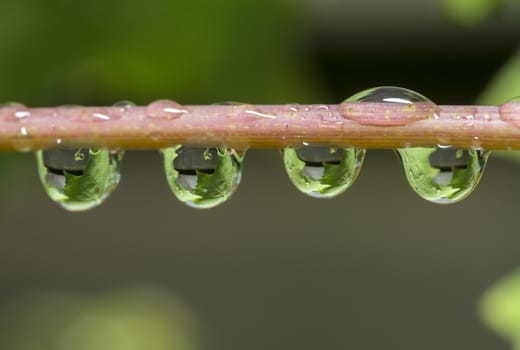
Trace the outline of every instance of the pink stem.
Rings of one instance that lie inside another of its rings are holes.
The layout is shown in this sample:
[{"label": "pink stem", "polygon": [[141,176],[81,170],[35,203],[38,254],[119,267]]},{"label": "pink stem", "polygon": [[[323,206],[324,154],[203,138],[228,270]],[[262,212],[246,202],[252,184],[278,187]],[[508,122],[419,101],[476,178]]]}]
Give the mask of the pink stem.
[{"label": "pink stem", "polygon": [[337,105],[228,105],[182,106],[172,101],[158,101],[144,107],[81,107],[27,108],[21,105],[0,106],[0,151],[26,151],[71,145],[128,149],[158,149],[178,144],[208,146],[225,145],[236,149],[255,148],[278,148],[308,144],[369,148],[398,148],[402,147],[448,145],[464,148],[505,149],[520,149],[520,103],[510,103],[499,106],[437,106],[431,103],[416,104],[382,103],[344,103]]}]

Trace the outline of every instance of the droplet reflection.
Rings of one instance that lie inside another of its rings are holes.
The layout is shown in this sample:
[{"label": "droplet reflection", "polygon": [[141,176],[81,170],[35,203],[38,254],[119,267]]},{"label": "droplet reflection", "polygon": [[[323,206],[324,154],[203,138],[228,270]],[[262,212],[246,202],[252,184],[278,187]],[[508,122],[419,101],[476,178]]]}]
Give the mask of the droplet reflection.
[{"label": "droplet reflection", "polygon": [[408,181],[414,191],[421,197],[431,202],[441,204],[448,204],[455,203],[465,198],[474,190],[478,183],[484,170],[490,152],[479,150],[465,150],[453,148],[409,148],[399,149],[398,152]]},{"label": "droplet reflection", "polygon": [[178,145],[173,147],[162,150],[167,181],[174,195],[182,202],[192,207],[199,208],[212,208],[228,200],[236,190],[240,182],[243,156],[239,156],[235,150],[224,148],[208,148],[186,147]]},{"label": "droplet reflection", "polygon": [[46,192],[52,200],[59,204],[65,209],[71,211],[84,211],[98,206],[109,196],[119,183],[120,175],[120,165],[122,158],[122,152],[111,151],[104,149],[94,150],[86,148],[58,148],[60,149],[41,150],[36,153],[39,176]]},{"label": "droplet reflection", "polygon": [[316,146],[305,146],[298,148],[285,148],[283,151],[283,158],[286,171],[291,181],[301,192],[313,197],[322,198],[331,198],[345,191],[354,182],[358,175],[364,159],[365,150],[354,148],[339,148]]}]

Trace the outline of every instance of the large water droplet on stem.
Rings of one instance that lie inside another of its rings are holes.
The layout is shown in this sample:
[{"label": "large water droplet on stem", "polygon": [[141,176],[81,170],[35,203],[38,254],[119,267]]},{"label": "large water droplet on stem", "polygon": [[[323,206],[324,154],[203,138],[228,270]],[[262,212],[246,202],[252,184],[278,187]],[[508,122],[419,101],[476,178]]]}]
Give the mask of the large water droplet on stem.
[{"label": "large water droplet on stem", "polygon": [[302,192],[308,195],[319,198],[330,198],[343,192],[354,182],[358,175],[364,158],[365,150],[354,148],[339,148],[316,146],[304,146],[299,148],[287,148],[283,150],[283,156],[285,168],[288,175],[293,184]]},{"label": "large water droplet on stem", "polygon": [[235,150],[224,148],[208,148],[186,147],[178,145],[173,147],[162,150],[166,175],[170,187],[175,196],[182,202],[192,207],[199,208],[212,208],[226,201],[236,190],[241,178],[241,167],[244,155],[239,156]]},{"label": "large water droplet on stem", "polygon": [[410,104],[420,102],[431,102],[428,98],[412,90],[400,87],[392,86],[382,86],[380,87],[371,88],[360,92],[350,97],[347,101],[354,102],[370,102],[393,103]]},{"label": "large water droplet on stem", "polygon": [[[369,89],[356,94],[339,105],[339,112],[343,117],[364,125],[381,126],[402,126],[422,120],[435,118],[440,112],[440,108],[424,96],[414,91],[404,88],[389,86],[383,86]],[[357,102],[369,102],[373,104],[365,106]]]},{"label": "large water droplet on stem", "polygon": [[120,165],[123,153],[104,149],[93,150],[86,148],[62,148],[58,149],[42,150],[36,152],[38,170],[40,178],[45,190],[51,199],[69,211],[84,211],[100,205],[111,193],[116,187],[120,178]]},{"label": "large water droplet on stem", "polygon": [[428,201],[440,204],[449,204],[458,202],[468,196],[474,189],[478,183],[484,170],[490,152],[478,150],[467,150],[452,148],[419,148],[406,148],[398,150],[407,179],[414,191],[420,196]]}]

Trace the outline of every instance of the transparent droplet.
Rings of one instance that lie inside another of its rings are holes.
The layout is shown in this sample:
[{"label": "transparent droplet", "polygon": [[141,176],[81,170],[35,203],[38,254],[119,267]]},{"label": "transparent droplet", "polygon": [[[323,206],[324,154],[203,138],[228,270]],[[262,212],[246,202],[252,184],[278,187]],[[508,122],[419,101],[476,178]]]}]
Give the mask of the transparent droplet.
[{"label": "transparent droplet", "polygon": [[448,204],[455,203],[465,198],[474,190],[478,183],[484,170],[490,152],[481,150],[469,150],[453,148],[426,148],[419,147],[415,148],[405,148],[396,150],[400,158],[408,181],[414,191],[420,196],[426,200],[440,204]]},{"label": "transparent droplet", "polygon": [[[346,118],[366,125],[398,126],[405,125],[425,119],[435,119],[440,114],[440,108],[434,103],[426,97],[414,91],[405,88],[390,86],[383,86],[365,90],[352,96],[339,105],[339,113]],[[385,106],[363,106],[352,104],[355,102],[361,102],[380,103]],[[375,115],[375,111],[381,112]]]},{"label": "transparent droplet", "polygon": [[0,108],[4,110],[3,116],[5,121],[20,121],[25,119],[31,116],[31,112],[29,110],[25,105],[15,102],[9,102],[0,104]]},{"label": "transparent droplet", "polygon": [[41,150],[36,152],[39,175],[45,190],[51,199],[68,211],[84,211],[100,205],[111,193],[116,188],[120,178],[120,168],[123,152],[119,151],[111,151],[104,149],[95,150],[87,148],[56,148],[58,149]]},{"label": "transparent droplet", "polygon": [[286,171],[292,183],[302,192],[310,196],[320,198],[331,198],[343,192],[354,182],[358,175],[362,165],[365,153],[365,150],[356,148],[339,148],[319,146],[304,146],[299,148],[285,148],[283,151],[283,158]]},{"label": "transparent droplet", "polygon": [[124,100],[114,103],[113,107],[114,106],[117,107],[121,107],[126,109],[131,108],[137,106],[132,101]]},{"label": "transparent droplet", "polygon": [[212,208],[226,201],[236,191],[241,179],[241,167],[244,154],[238,154],[234,149],[220,148],[208,148],[186,147],[179,145],[162,150],[167,181],[175,196],[182,202],[192,207],[199,208]]},{"label": "transparent droplet", "polygon": [[503,104],[499,108],[500,118],[501,120],[512,124],[516,126],[516,127],[520,127],[520,97],[516,97]]},{"label": "transparent droplet", "polygon": [[189,112],[188,109],[182,106],[175,101],[167,100],[158,100],[151,103],[147,106],[147,115],[152,118],[165,119],[174,119],[182,117],[185,114]]},{"label": "transparent droplet", "polygon": [[380,87],[371,88],[360,92],[347,99],[347,101],[354,102],[356,101],[361,102],[374,102],[393,103],[410,104],[420,102],[431,102],[428,98],[412,90],[400,87],[392,86],[382,86]]},{"label": "transparent droplet", "polygon": [[120,112],[124,112],[136,106],[132,101],[124,100],[114,103],[113,107],[120,107]]}]

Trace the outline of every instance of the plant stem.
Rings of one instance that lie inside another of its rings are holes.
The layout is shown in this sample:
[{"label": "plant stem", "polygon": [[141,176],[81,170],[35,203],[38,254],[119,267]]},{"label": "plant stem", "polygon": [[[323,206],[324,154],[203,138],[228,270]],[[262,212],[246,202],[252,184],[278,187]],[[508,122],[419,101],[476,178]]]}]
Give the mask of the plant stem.
[{"label": "plant stem", "polygon": [[297,147],[305,143],[343,147],[382,148],[447,145],[463,148],[506,149],[520,149],[520,103],[510,103],[500,106],[437,106],[432,104],[348,103],[336,105],[227,105],[182,106],[170,101],[159,101],[147,106],[27,108],[20,105],[0,107],[0,151],[24,151],[69,146],[84,146],[129,149],[157,149],[179,144],[203,146],[225,145],[236,149]]}]

